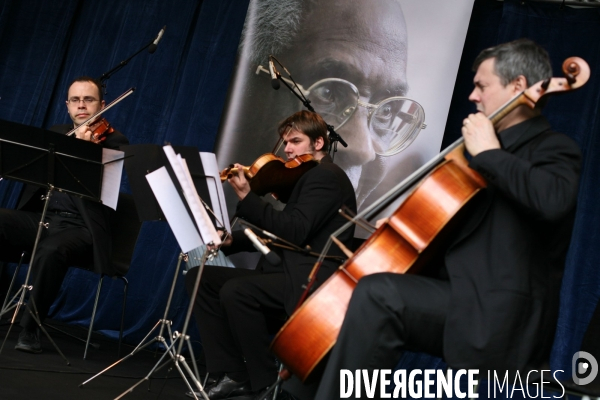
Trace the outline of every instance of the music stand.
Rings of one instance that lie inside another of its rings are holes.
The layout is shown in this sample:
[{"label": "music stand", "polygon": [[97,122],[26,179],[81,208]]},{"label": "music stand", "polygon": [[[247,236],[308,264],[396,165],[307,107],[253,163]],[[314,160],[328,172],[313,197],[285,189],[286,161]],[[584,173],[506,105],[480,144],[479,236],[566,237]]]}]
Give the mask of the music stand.
[{"label": "music stand", "polygon": [[[169,174],[179,190],[181,190],[177,182],[175,175],[162,147],[154,144],[122,145],[121,150],[125,151],[125,167],[140,220],[145,221],[165,220],[165,217],[146,179],[146,175],[162,167],[166,167]],[[206,176],[197,147],[188,146],[173,146],[174,151],[182,156],[186,161],[194,183],[195,188],[201,198],[209,198],[209,191],[206,181]]]},{"label": "music stand", "polygon": [[[33,248],[31,252],[30,265],[24,283],[13,297],[11,302],[20,297],[15,305],[7,306],[0,311],[0,316],[15,308],[9,329],[0,349],[1,352],[21,307],[24,303],[26,290],[31,290],[33,286],[28,286],[38,244],[43,228],[49,226],[44,223],[50,198],[55,190],[78,196],[93,201],[101,201],[103,168],[102,159],[102,148],[92,143],[67,137],[65,135],[0,119],[0,176],[7,178],[42,187],[47,188],[42,214]],[[32,307],[26,307],[44,334],[65,361],[70,364],[41,323],[37,314],[35,303],[31,297]]]},{"label": "music stand", "polygon": [[[186,332],[191,313],[192,301],[190,304],[182,332],[172,332],[171,328],[172,322],[168,317],[171,302],[185,252],[195,248],[202,244],[199,231],[190,218],[194,213],[188,202],[188,196],[183,196],[185,191],[174,168],[174,164],[165,153],[163,147],[151,144],[122,146],[126,156],[125,166],[140,220],[166,220],[163,210],[165,203],[172,203],[175,199],[180,203],[182,220],[175,224],[170,217],[169,222],[181,248],[163,318],[158,321],[132,352],[80,384],[80,388],[120,363],[126,360],[153,343],[162,343],[166,350],[156,364],[146,376],[119,396],[117,400],[131,392],[144,381],[148,381],[152,374],[172,361],[191,392],[195,391],[181,367],[182,366],[204,398],[208,399],[199,380],[199,375],[192,347]],[[202,197],[211,198],[206,181],[206,176],[197,148],[176,146],[172,149],[184,157],[193,187],[186,187],[188,191],[193,190]],[[194,371],[189,367],[181,353],[184,341],[187,342],[193,364]],[[162,181],[151,188],[147,174],[154,175],[160,174]],[[158,194],[170,191],[172,196],[170,201],[163,201],[159,206]],[[188,227],[184,234],[177,228],[180,224]],[[207,216],[210,220],[205,221],[214,227],[215,218]],[[205,252],[202,257],[201,269],[209,253]],[[166,328],[170,339],[170,345],[163,335]],[[158,335],[148,340],[158,328]],[[171,359],[160,365],[168,355]],[[180,341],[177,350],[174,346]],[[180,201],[185,197],[187,201]],[[175,156],[173,151],[170,157]]]}]

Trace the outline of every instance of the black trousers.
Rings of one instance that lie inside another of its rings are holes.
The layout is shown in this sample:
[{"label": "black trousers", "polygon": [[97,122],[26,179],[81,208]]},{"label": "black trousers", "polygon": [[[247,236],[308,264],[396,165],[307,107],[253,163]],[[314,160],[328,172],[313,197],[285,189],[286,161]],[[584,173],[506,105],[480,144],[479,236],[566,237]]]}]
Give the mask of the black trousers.
[{"label": "black trousers", "polygon": [[[63,280],[69,267],[75,265],[82,266],[91,264],[92,256],[92,237],[83,220],[76,218],[64,218],[54,214],[47,214],[45,222],[49,223],[48,228],[44,228],[36,252],[35,260],[29,264],[33,266],[29,284],[33,286],[30,296],[34,300],[40,319],[44,320],[60,289]],[[41,213],[28,212],[16,210],[0,209],[0,260],[8,262],[17,262],[23,250],[31,254],[34,245],[39,223],[41,218]],[[26,311],[21,320],[20,325],[25,328],[34,328],[37,324]],[[28,307],[32,306],[29,300]]]},{"label": "black trousers", "polygon": [[361,279],[353,293],[338,339],[332,351],[315,398],[319,400],[331,400],[340,398],[340,368],[354,371],[358,369],[395,369],[403,350],[421,351],[437,356],[443,356],[443,329],[450,297],[450,283],[418,276],[384,273],[367,276]]},{"label": "black trousers", "polygon": [[[283,273],[262,273],[258,271],[214,266],[206,266],[201,277],[198,295],[194,301],[194,313],[201,337],[209,373],[247,372],[253,390],[259,390],[273,383],[277,377],[277,369],[274,356],[269,352],[271,336],[283,323],[286,316],[284,308],[284,283],[285,277]],[[199,268],[193,268],[187,273],[185,281],[188,294],[192,294]]]}]

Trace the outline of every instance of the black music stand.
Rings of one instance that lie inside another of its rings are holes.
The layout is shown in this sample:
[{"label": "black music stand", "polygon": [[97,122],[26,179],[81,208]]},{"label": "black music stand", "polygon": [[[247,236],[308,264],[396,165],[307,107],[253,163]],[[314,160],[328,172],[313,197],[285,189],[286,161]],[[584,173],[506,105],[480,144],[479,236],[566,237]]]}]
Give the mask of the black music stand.
[{"label": "black music stand", "polygon": [[[140,220],[145,221],[161,220],[165,221],[164,215],[146,179],[146,175],[164,166],[181,193],[181,191],[169,162],[165,154],[162,146],[152,144],[125,145],[120,148],[125,152],[125,167]],[[186,146],[172,146],[176,153],[181,154],[186,161],[196,189],[201,198],[210,199],[208,187],[205,180],[206,176],[200,158],[199,151],[196,147]]]},{"label": "black music stand", "polygon": [[[199,374],[191,345],[189,349],[193,365],[193,372],[187,364],[181,353],[183,342],[189,342],[189,337],[185,334],[191,313],[190,306],[182,333],[171,331],[172,322],[169,318],[170,308],[182,262],[187,256],[180,251],[168,299],[163,315],[135,348],[131,352],[80,384],[81,388],[93,380],[119,364],[132,357],[140,351],[155,343],[160,343],[166,349],[156,364],[147,375],[115,399],[120,399],[144,382],[149,381],[153,373],[159,370],[169,363],[174,362],[175,366],[189,389],[192,393],[199,389],[203,397],[208,399],[198,378]],[[122,145],[121,150],[125,152],[125,168],[140,220],[145,221],[152,221],[157,220],[166,221],[164,214],[148,182],[146,175],[164,166],[177,190],[183,198],[183,191],[162,146],[154,144]],[[194,147],[184,146],[173,146],[174,151],[179,154],[185,159],[196,190],[201,198],[210,198],[206,177],[198,149]],[[186,373],[194,379],[194,388],[179,364],[184,367]],[[191,211],[186,201],[183,201],[187,211],[191,216]],[[204,253],[202,265],[208,255]],[[159,331],[156,336],[150,337],[155,331]],[[179,340],[179,348],[174,348]],[[210,216],[214,224],[214,216]],[[169,359],[163,363],[168,355]]]},{"label": "black music stand", "polygon": [[[43,228],[48,226],[44,222],[51,194],[56,190],[94,201],[101,201],[103,167],[102,160],[102,148],[92,143],[42,129],[7,121],[0,120],[0,176],[30,184],[46,188],[47,192],[34,246],[31,252],[30,264],[24,283],[12,299],[20,298],[16,304],[0,310],[0,316],[15,308],[7,336],[12,328],[20,308],[24,304],[25,292],[33,287],[28,285],[37,247]],[[42,331],[65,361],[70,364],[40,322],[33,298],[31,298],[32,307],[26,307]],[[5,336],[0,353],[6,340]]]}]

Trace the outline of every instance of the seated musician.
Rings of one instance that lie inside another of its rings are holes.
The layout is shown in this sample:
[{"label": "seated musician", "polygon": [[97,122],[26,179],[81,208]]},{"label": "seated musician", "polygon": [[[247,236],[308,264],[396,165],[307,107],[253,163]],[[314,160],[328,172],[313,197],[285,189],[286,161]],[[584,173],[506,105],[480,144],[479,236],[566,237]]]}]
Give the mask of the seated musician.
[{"label": "seated musician", "polygon": [[[102,204],[55,191],[51,195],[45,222],[49,224],[47,229],[42,229],[42,235],[37,247],[29,284],[33,286],[27,308],[32,307],[32,298],[35,303],[40,320],[43,322],[60,289],[63,280],[70,266],[93,266],[93,270],[98,273],[109,273],[111,268],[110,259],[110,230],[109,221],[110,209]],[[40,198],[48,189],[26,184],[21,195],[17,210],[7,209],[0,209],[0,261],[17,262],[22,251],[32,252],[44,203]],[[50,130],[64,134],[78,126],[75,137],[81,140],[97,142],[91,129],[82,123],[105,106],[100,83],[92,78],[84,76],[74,79],[69,87],[66,103],[67,110],[73,124],[51,126]],[[25,309],[20,323],[22,329],[15,349],[37,354],[42,351],[38,325]],[[127,138],[116,130],[98,145],[116,150],[122,145],[128,144]]]},{"label": "seated musician", "polygon": [[483,50],[474,62],[474,89],[469,97],[479,112],[464,119],[462,133],[470,159],[469,166],[484,177],[488,185],[443,255],[443,267],[438,280],[421,276],[384,273],[367,276],[360,280],[353,294],[336,344],[329,359],[316,396],[318,400],[340,399],[340,369],[354,370],[394,369],[404,348],[440,356],[454,369],[496,370],[500,373],[538,369],[548,361],[557,319],[560,281],[574,221],[581,157],[577,144],[565,135],[553,131],[539,110],[519,105],[494,126],[487,117],[530,85],[552,76],[552,70],[547,52],[530,40],[522,39]]},{"label": "seated musician", "polygon": [[[274,356],[268,352],[271,339],[269,328],[274,323],[281,325],[285,316],[292,314],[317,257],[273,247],[282,261],[275,266],[262,256],[255,270],[205,266],[201,279],[198,296],[194,300],[194,312],[199,330],[209,372],[220,376],[215,385],[206,389],[211,400],[216,400],[242,396],[255,397],[277,379],[277,369]],[[344,206],[356,213],[355,194],[350,180],[325,152],[329,142],[326,124],[318,114],[301,110],[281,122],[278,131],[284,141],[286,156],[290,159],[303,154],[311,154],[320,163],[303,175],[295,186],[283,210],[279,211],[251,191],[241,165],[235,164],[239,171],[228,180],[239,198],[236,216],[301,247],[309,246],[314,252],[320,252],[331,234],[346,222],[338,212]],[[255,251],[251,243],[242,231],[235,231],[221,248],[228,254],[240,251]],[[340,264],[334,260],[325,260],[317,276],[318,283],[322,283]],[[185,275],[188,293],[192,292],[199,268],[193,268]],[[347,247],[351,244],[353,232],[348,231],[339,238]],[[334,244],[329,251],[329,255],[344,256]]]}]

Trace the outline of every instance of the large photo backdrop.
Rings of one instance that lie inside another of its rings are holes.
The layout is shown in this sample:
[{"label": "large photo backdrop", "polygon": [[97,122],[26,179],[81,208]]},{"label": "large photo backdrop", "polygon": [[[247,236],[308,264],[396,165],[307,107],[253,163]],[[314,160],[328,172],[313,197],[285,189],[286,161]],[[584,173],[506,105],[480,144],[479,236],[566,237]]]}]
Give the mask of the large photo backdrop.
[{"label": "large photo backdrop", "polygon": [[[224,167],[234,161],[248,165],[260,155],[271,151],[277,139],[277,123],[294,112],[303,109],[302,103],[282,84],[279,90],[272,89],[267,60],[271,54],[289,71],[311,104],[348,144],[347,149],[339,144],[333,160],[344,169],[354,184],[360,211],[439,151],[473,1],[415,0],[341,0],[322,2],[307,0],[251,0],[246,18],[233,79],[230,89],[216,148],[219,163]],[[275,63],[283,78],[289,79],[285,70]]]}]

